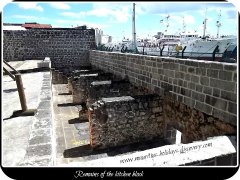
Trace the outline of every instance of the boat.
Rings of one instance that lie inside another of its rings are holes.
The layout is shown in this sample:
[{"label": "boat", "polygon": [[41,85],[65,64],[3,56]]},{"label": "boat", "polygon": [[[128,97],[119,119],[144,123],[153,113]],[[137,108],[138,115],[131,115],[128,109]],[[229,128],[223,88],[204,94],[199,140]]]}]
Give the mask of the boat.
[{"label": "boat", "polygon": [[[204,32],[202,37],[197,34],[196,31],[192,32],[186,32],[184,31],[178,34],[168,34],[160,33],[162,34],[159,38],[158,43],[150,46],[147,45],[142,47],[138,47],[139,53],[143,54],[161,56],[176,57],[196,59],[216,61],[232,62],[236,62],[237,57],[236,53],[237,45],[237,36],[225,36],[219,37],[219,29],[221,25],[218,19],[217,24],[218,30],[216,39],[205,35],[206,25],[207,20],[205,17],[204,22]],[[167,16],[167,20],[170,18]],[[168,28],[168,22],[167,25]]]}]

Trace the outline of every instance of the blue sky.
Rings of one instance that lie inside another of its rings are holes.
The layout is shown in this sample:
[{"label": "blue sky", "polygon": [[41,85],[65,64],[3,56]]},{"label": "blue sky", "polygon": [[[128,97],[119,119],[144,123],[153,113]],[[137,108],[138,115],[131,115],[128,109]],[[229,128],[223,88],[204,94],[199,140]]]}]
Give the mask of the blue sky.
[{"label": "blue sky", "polygon": [[[105,34],[113,36],[113,40],[120,40],[124,37],[132,39],[132,3],[120,2],[116,3],[110,2],[90,2],[86,3],[76,2],[75,3],[63,2],[44,3],[38,2],[10,2],[3,9],[3,23],[15,23],[36,22],[46,24],[50,24],[54,27],[75,27],[78,25],[87,25],[88,27],[101,28]],[[182,31],[183,25],[183,17],[186,24],[186,31],[197,31],[199,35],[203,35],[203,21],[206,14],[207,18],[207,34],[216,35],[217,31],[216,22],[221,9],[221,21],[222,25],[220,29],[220,35],[237,35],[238,20],[237,19],[237,8],[231,3],[215,3],[217,2],[210,3],[182,2],[178,3],[156,2],[136,2],[136,29],[137,37],[143,38],[152,36],[161,31],[163,32],[166,28],[166,15],[170,16],[168,23],[169,23],[168,33],[176,33]],[[162,23],[159,22],[163,19]]]}]

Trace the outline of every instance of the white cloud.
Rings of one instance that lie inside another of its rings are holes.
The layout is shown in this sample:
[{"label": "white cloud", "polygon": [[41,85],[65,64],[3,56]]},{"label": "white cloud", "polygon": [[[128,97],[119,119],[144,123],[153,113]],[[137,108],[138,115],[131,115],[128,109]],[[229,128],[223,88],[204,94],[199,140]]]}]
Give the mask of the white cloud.
[{"label": "white cloud", "polygon": [[86,16],[86,12],[81,12],[77,13],[71,12],[64,12],[60,14],[67,17],[75,18],[79,19],[80,18],[84,18]]},{"label": "white cloud", "polygon": [[[131,17],[130,9],[129,7],[129,3],[127,6],[125,3],[125,5],[118,3],[108,3],[109,4],[104,3],[97,3],[93,5],[93,9],[88,11],[74,12],[65,12],[61,13],[61,15],[74,18],[77,19],[85,18],[87,16],[106,17],[113,20],[113,22],[122,23],[124,23],[128,21],[129,17]],[[138,10],[139,12],[141,11],[139,10]],[[111,6],[109,5],[110,4],[111,4]],[[107,6],[104,6],[105,5]]]},{"label": "white cloud", "polygon": [[184,19],[187,24],[195,24],[195,18],[191,15],[184,15]]},{"label": "white cloud", "polygon": [[18,15],[15,15],[11,17],[21,19],[30,20],[35,20],[40,19],[38,17],[34,16]]},{"label": "white cloud", "polygon": [[21,2],[17,3],[20,8],[25,9],[31,9],[36,10],[42,12],[44,9],[39,5],[37,4],[39,3],[31,2]]},{"label": "white cloud", "polygon": [[70,20],[58,19],[60,20],[55,20],[55,23],[53,23],[54,26],[69,27],[74,27],[78,26],[87,25],[88,28],[97,28],[102,29],[110,27],[111,26],[107,24],[93,23],[88,21],[76,20]]},{"label": "white cloud", "polygon": [[30,21],[35,20],[33,21],[39,22],[40,20],[43,21],[47,19],[44,17],[31,16],[27,15],[14,15],[12,16],[11,17],[11,18],[24,19],[26,21]]},{"label": "white cloud", "polygon": [[71,6],[68,4],[61,2],[54,2],[52,3],[47,3],[52,7],[58,9],[68,10],[71,9]]}]

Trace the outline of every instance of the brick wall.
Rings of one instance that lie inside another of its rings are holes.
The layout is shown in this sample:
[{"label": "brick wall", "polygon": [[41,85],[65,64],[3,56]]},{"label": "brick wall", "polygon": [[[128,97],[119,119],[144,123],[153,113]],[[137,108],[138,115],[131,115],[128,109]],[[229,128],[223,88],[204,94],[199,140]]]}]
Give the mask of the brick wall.
[{"label": "brick wall", "polygon": [[174,100],[182,103],[193,109],[199,110],[205,114],[215,117],[236,127],[237,121],[237,64],[232,64],[215,62],[194,60],[182,59],[164,57],[158,57],[110,52],[106,52],[91,50],[89,55],[90,63],[95,67],[124,77],[128,77],[131,83],[145,87],[154,91],[161,95],[168,91],[173,100]]},{"label": "brick wall", "polygon": [[13,31],[3,30],[3,56],[4,60],[9,61],[32,60],[42,60],[46,57],[50,57],[51,61],[51,66],[55,68],[62,68],[67,67],[69,68],[79,66],[89,66],[88,55],[88,49],[95,49],[95,34],[94,29],[80,30],[81,29],[63,28],[55,28],[51,29],[31,29],[24,31],[16,30],[18,31]]}]

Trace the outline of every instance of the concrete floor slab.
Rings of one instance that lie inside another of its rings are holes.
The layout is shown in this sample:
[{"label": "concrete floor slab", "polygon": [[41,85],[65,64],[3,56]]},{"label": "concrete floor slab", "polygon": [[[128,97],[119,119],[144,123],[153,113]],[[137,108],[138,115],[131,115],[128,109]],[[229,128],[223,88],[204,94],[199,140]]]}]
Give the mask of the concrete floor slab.
[{"label": "concrete floor slab", "polygon": [[28,145],[28,141],[31,133],[31,127],[34,120],[34,117],[17,117],[19,118],[15,118],[8,120],[6,120],[2,122],[2,151],[3,157],[2,155],[3,160],[2,165],[5,166],[15,166],[24,159]]},{"label": "concrete floor slab", "polygon": [[[2,83],[3,83],[2,87],[3,91],[2,95],[3,119],[8,118],[12,115],[14,111],[19,110],[21,110],[21,107],[18,93],[17,89],[16,82],[12,80],[9,76],[3,76],[3,78]],[[39,73],[22,74],[22,78],[24,90],[26,98],[27,104],[28,109],[36,109],[38,105],[39,101],[39,93],[42,87],[43,73],[41,72],[37,72]]]},{"label": "concrete floor slab", "polygon": [[[50,72],[39,72],[35,73],[30,73],[22,74],[22,79],[27,103],[28,109],[37,109],[37,113],[33,116],[23,116],[12,118],[11,116],[15,110],[21,110],[18,93],[16,86],[16,82],[7,76],[3,76],[2,80],[3,84],[2,89],[3,89],[2,98],[2,113],[3,111],[2,132],[3,137],[2,140],[3,160],[2,165],[6,167],[11,166],[46,166],[53,165],[53,143],[52,132],[51,89],[51,85]],[[32,67],[31,63],[25,66],[27,68]],[[22,65],[24,63],[17,63],[16,66]]]},{"label": "concrete floor slab", "polygon": [[14,61],[8,62],[11,66],[17,70],[26,70],[38,68],[38,63],[43,61],[41,60],[26,60],[24,61]]}]

